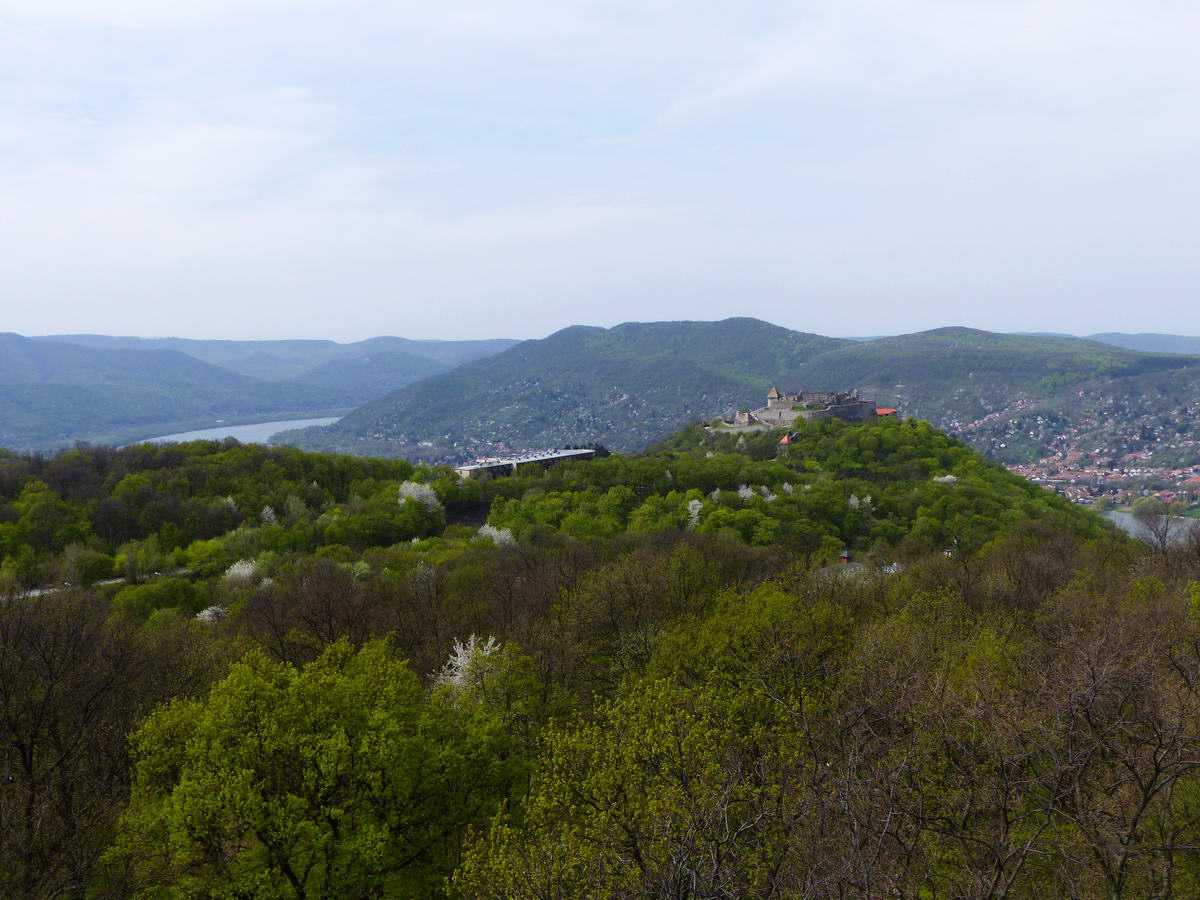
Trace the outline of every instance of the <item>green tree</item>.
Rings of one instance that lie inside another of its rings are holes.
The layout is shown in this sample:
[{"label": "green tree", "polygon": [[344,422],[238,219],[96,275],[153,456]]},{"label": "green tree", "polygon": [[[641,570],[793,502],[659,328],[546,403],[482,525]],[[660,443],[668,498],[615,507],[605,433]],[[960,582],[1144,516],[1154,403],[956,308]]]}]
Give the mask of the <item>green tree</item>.
[{"label": "green tree", "polygon": [[131,738],[135,761],[133,793],[110,858],[129,867],[136,896],[328,898],[334,897],[437,896],[454,863],[464,827],[493,813],[507,780],[507,741],[498,719],[483,706],[440,695],[430,699],[404,660],[382,641],[370,642],[357,652],[341,640],[303,668],[274,662],[256,650],[237,663],[205,699],[176,701],[158,709]]},{"label": "green tree", "polygon": [[740,698],[706,689],[688,689],[671,680],[630,682],[617,700],[602,707],[598,721],[550,728],[544,740],[543,767],[536,778],[519,827],[499,817],[486,838],[473,842],[454,881],[465,897],[493,898],[540,897],[775,897],[786,854],[785,823],[791,813],[777,781],[786,740],[773,747],[759,711],[751,712]]}]

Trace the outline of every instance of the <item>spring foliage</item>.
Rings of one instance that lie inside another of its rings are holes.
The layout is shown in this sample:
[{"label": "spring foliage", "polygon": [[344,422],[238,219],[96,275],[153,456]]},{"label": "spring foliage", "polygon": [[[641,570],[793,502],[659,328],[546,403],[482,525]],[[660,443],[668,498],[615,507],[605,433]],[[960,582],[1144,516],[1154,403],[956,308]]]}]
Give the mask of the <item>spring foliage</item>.
[{"label": "spring foliage", "polygon": [[[0,645],[0,894],[16,897],[559,897],[1195,897],[1200,885],[1200,541],[1141,545],[1089,513],[1005,473],[926,425],[892,420],[857,427],[834,422],[802,428],[785,454],[771,433],[733,437],[691,429],[645,455],[521,468],[513,477],[464,483],[443,469],[223,445],[72,451],[56,458],[0,457],[0,540],[4,549]],[[90,569],[102,556],[124,583],[62,587],[58,572]],[[828,565],[850,546],[858,562]]]}]

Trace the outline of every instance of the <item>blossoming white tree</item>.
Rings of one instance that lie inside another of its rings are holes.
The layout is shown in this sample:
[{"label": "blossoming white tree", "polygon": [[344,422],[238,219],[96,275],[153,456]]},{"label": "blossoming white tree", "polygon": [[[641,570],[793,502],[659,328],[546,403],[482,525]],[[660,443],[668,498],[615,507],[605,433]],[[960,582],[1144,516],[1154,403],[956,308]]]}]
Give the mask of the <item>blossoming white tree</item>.
[{"label": "blossoming white tree", "polygon": [[257,565],[255,561],[247,559],[241,559],[229,566],[224,575],[225,581],[233,586],[238,587],[246,586],[253,582],[257,573]]},{"label": "blossoming white tree", "polygon": [[448,687],[456,693],[481,686],[487,677],[495,668],[495,661],[492,657],[500,650],[501,645],[493,636],[489,636],[485,641],[478,638],[474,633],[465,641],[455,641],[448,660],[441,670],[435,675],[435,683]]},{"label": "blossoming white tree", "polygon": [[416,500],[430,512],[434,512],[442,507],[433,488],[429,485],[421,482],[406,481],[401,484],[398,493],[398,500],[402,502],[408,499]]},{"label": "blossoming white tree", "polygon": [[206,624],[211,625],[223,619],[227,616],[228,611],[225,606],[218,605],[214,605],[205,608],[196,614],[196,619]]},{"label": "blossoming white tree", "polygon": [[478,529],[477,534],[478,537],[491,539],[496,546],[506,546],[514,544],[515,540],[511,529],[493,526],[489,524],[485,524]]}]

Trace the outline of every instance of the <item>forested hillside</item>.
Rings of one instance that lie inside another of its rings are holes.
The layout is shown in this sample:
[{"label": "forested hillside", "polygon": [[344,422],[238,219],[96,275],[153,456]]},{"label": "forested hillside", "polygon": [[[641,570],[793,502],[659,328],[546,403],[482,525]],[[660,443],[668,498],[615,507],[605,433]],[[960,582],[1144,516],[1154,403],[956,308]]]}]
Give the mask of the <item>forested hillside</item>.
[{"label": "forested hillside", "polygon": [[42,448],[66,445],[84,437],[97,441],[118,442],[152,434],[210,425],[222,418],[230,420],[276,414],[281,418],[314,416],[349,405],[354,398],[348,393],[320,386],[264,382],[214,366],[174,350],[101,350],[64,343],[36,341],[13,334],[0,334],[0,448]]},{"label": "forested hillside", "polygon": [[497,355],[463,365],[449,373],[421,381],[356,410],[332,428],[289,433],[288,440],[310,448],[432,459],[463,458],[507,448],[542,447],[597,440],[617,449],[634,451],[690,422],[765,395],[773,379],[815,355],[848,342],[792,331],[754,319],[737,318],[716,322],[627,323],[608,329],[573,325],[542,340],[527,341]]},{"label": "forested hillside", "polygon": [[349,393],[357,403],[367,402],[417,380],[447,371],[462,363],[495,354],[518,342],[510,339],[476,340],[414,340],[388,335],[346,344],[328,340],[205,340],[178,338],[147,338],[84,334],[38,337],[33,340],[73,344],[97,349],[146,350],[172,350],[249,377],[264,380],[312,384]]},{"label": "forested hillside", "polygon": [[1164,420],[1192,432],[1187,399],[1200,393],[1200,357],[1133,352],[1083,339],[1040,336],[1004,335],[962,328],[945,328],[840,348],[810,360],[783,379],[787,384],[852,384],[879,403],[931,421],[965,438],[994,460],[1024,463],[1048,454],[1064,433],[1072,433],[1080,445],[1132,452],[1147,448],[1136,439],[1144,426]]},{"label": "forested hillside", "polygon": [[340,413],[406,385],[513,345],[513,340],[463,341],[418,341],[386,336],[345,345],[330,341],[233,341],[69,335],[34,338],[0,333],[0,448],[43,449],[68,446],[79,440],[113,443],[235,422],[298,419]]},{"label": "forested hillside", "polygon": [[959,433],[998,462],[1026,462],[1050,453],[1064,433],[1078,435],[1093,447],[1116,445],[1131,453],[1144,448],[1125,439],[1162,418],[1174,421],[1200,386],[1200,357],[1138,352],[1079,338],[998,334],[956,327],[865,341],[838,340],[792,332],[750,318],[720,322],[630,323],[611,329],[572,328],[410,386],[356,411],[332,427],[290,434],[288,439],[310,448],[459,461],[478,455],[596,441],[620,450],[635,450],[690,423],[762,404],[770,384],[785,390],[859,390],[864,397]]},{"label": "forested hillside", "polygon": [[923,422],[807,425],[784,452],[775,433],[740,438],[687,429],[644,454],[526,467],[512,477],[463,482],[446,469],[223,442],[68,451],[52,459],[0,453],[0,893],[5,896],[622,898],[643,897],[1188,897],[1200,887],[1200,541],[1154,547],[1128,539],[1088,512],[1015,478]]}]

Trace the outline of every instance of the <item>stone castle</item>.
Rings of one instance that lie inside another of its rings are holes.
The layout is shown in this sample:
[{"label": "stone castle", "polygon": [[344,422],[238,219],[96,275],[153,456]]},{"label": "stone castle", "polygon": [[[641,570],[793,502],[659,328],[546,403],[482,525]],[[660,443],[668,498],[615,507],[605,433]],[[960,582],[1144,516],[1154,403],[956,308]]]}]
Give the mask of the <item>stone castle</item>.
[{"label": "stone castle", "polygon": [[879,411],[873,402],[861,399],[857,393],[806,391],[783,394],[776,387],[772,387],[767,396],[767,406],[758,409],[736,413],[734,425],[748,425],[759,424],[774,428],[786,428],[800,419],[815,420],[838,418],[854,422],[874,420],[879,414],[895,414],[894,410]]}]

